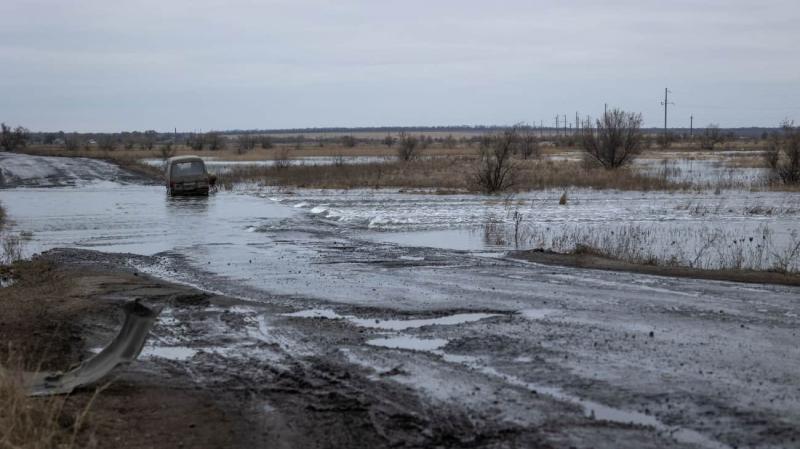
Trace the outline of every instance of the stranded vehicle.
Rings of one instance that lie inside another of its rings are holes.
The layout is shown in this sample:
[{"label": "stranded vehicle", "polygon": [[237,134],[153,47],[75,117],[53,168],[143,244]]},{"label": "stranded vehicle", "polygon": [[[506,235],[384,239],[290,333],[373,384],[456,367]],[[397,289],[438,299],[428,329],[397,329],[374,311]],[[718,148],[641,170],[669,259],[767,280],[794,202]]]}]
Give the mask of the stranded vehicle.
[{"label": "stranded vehicle", "polygon": [[216,179],[215,175],[209,175],[206,169],[204,162],[200,157],[194,156],[180,156],[168,159],[165,166],[165,176],[166,186],[168,194],[172,196],[179,195],[208,195],[210,188],[214,186]]}]

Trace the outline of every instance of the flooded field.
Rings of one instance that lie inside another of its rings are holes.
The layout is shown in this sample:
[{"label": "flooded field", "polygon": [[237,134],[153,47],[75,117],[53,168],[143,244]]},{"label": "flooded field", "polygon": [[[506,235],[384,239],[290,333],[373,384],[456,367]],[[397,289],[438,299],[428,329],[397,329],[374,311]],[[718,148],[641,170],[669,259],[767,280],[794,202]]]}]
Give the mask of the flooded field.
[{"label": "flooded field", "polygon": [[[616,247],[628,245],[624,250],[646,260],[673,261],[705,268],[725,267],[729,259],[746,258],[738,262],[740,267],[766,269],[777,263],[776,254],[798,240],[800,229],[800,196],[783,192],[755,192],[738,190],[687,192],[634,192],[575,190],[567,192],[567,204],[558,204],[564,191],[546,191],[513,195],[505,198],[494,198],[477,195],[451,195],[413,194],[370,190],[352,191],[296,190],[289,196],[276,191],[256,194],[307,212],[321,221],[342,227],[363,229],[369,239],[403,245],[477,251],[539,248],[561,252],[573,251],[578,244],[603,244]],[[797,270],[796,257],[791,266]]]},{"label": "flooded field", "polygon": [[[340,157],[319,156],[310,156],[306,157],[293,158],[280,162],[292,165],[324,165],[378,163],[396,159],[392,156],[385,157],[375,156]],[[213,157],[204,157],[205,164],[210,173],[219,174],[224,174],[237,167],[263,167],[274,166],[277,160],[233,161],[235,160],[226,160]],[[148,165],[160,168],[164,166],[164,160],[152,158],[150,159],[143,159],[142,162]]]},{"label": "flooded field", "polygon": [[[504,251],[518,246],[508,232],[524,224],[539,229],[618,229],[621,221],[654,227],[718,226],[747,233],[767,225],[775,237],[788,235],[797,227],[798,197],[792,194],[735,190],[671,193],[569,191],[567,205],[558,205],[563,192],[549,191],[500,198],[475,195],[438,195],[380,190],[345,191],[285,190],[243,186],[203,198],[169,199],[162,187],[119,181],[113,171],[98,161],[82,162],[79,169],[60,159],[40,160],[53,175],[43,181],[25,169],[26,156],[12,156],[14,169],[3,160],[4,178],[18,183],[0,191],[12,232],[23,236],[26,255],[61,247],[64,261],[116,266],[240,301],[234,306],[173,304],[160,319],[139,363],[153,373],[185,368],[199,385],[264,385],[263,373],[278,369],[280,378],[323,385],[314,375],[337,380],[326,393],[369,398],[369,416],[400,403],[432,437],[460,438],[460,445],[481,437],[498,444],[512,435],[522,445],[617,448],[622,440],[629,447],[792,447],[800,436],[800,394],[796,373],[800,308],[797,287],[735,283],[539,265],[505,258]],[[403,424],[388,420],[379,427],[407,439]],[[435,427],[440,422],[455,422],[456,432]],[[312,393],[297,386],[294,400]],[[255,388],[247,393],[256,397],[264,392]],[[561,234],[544,234],[552,242]],[[592,438],[601,431],[607,440]],[[522,245],[539,245],[535,238]]]}]

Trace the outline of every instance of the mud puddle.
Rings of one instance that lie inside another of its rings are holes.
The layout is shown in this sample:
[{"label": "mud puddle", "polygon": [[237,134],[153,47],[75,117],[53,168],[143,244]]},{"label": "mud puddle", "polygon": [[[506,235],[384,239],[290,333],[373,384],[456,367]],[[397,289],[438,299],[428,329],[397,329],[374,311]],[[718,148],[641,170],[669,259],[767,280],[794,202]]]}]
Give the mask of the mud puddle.
[{"label": "mud puddle", "polygon": [[406,319],[408,320],[361,318],[349,315],[341,315],[330,309],[309,309],[302,311],[284,314],[283,316],[301,318],[311,318],[338,319],[345,320],[359,327],[392,331],[398,331],[436,325],[450,326],[474,322],[500,315],[496,314],[480,313],[470,313],[449,315],[438,318],[420,319]]}]

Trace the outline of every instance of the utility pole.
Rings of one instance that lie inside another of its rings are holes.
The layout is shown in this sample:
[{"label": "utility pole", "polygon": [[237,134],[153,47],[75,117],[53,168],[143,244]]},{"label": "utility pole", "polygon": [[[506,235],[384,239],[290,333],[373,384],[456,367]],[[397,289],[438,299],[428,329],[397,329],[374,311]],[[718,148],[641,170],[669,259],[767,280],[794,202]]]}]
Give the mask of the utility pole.
[{"label": "utility pole", "polygon": [[607,113],[607,103],[604,103],[604,118]]},{"label": "utility pole", "polygon": [[540,120],[540,137],[543,137],[544,136],[543,131],[543,122],[544,121]]},{"label": "utility pole", "polygon": [[567,132],[567,117],[565,113],[564,116],[564,136],[566,137],[568,135]]},{"label": "utility pole", "polygon": [[666,140],[667,134],[667,115],[668,105],[672,104],[673,105],[675,104],[668,101],[668,95],[670,92],[668,88],[665,88],[665,92],[664,101],[660,103],[664,106],[664,136]]},{"label": "utility pole", "polygon": [[555,121],[556,135],[557,137],[560,133],[559,118],[560,118],[559,115],[556,115],[555,117]]},{"label": "utility pole", "polygon": [[576,135],[579,131],[580,125],[579,115],[578,111],[576,111],[575,129]]},{"label": "utility pole", "polygon": [[690,137],[693,137],[693,115],[690,115]]}]

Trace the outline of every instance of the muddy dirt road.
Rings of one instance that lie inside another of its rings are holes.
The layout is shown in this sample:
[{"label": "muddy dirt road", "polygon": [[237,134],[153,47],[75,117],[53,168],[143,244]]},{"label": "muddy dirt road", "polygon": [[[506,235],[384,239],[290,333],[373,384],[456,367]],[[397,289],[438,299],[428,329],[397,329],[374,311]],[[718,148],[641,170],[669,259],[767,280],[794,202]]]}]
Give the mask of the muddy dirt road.
[{"label": "muddy dirt road", "polygon": [[[65,264],[144,274],[223,300],[172,303],[164,312],[136,370],[186,376],[200,388],[222,388],[235,394],[259,428],[264,444],[315,447],[590,447],[594,448],[647,447],[800,447],[800,288],[684,279],[531,264],[492,254],[404,246],[363,238],[360,229],[339,225],[257,195],[222,192],[205,199],[167,199],[162,187],[142,185],[94,165],[100,162],[39,158],[34,165],[48,167],[45,184],[59,187],[39,189],[28,156],[1,155],[5,186],[0,195],[14,230],[32,233],[25,247],[29,253],[68,247],[50,255]],[[263,429],[284,429],[280,435]]]}]

